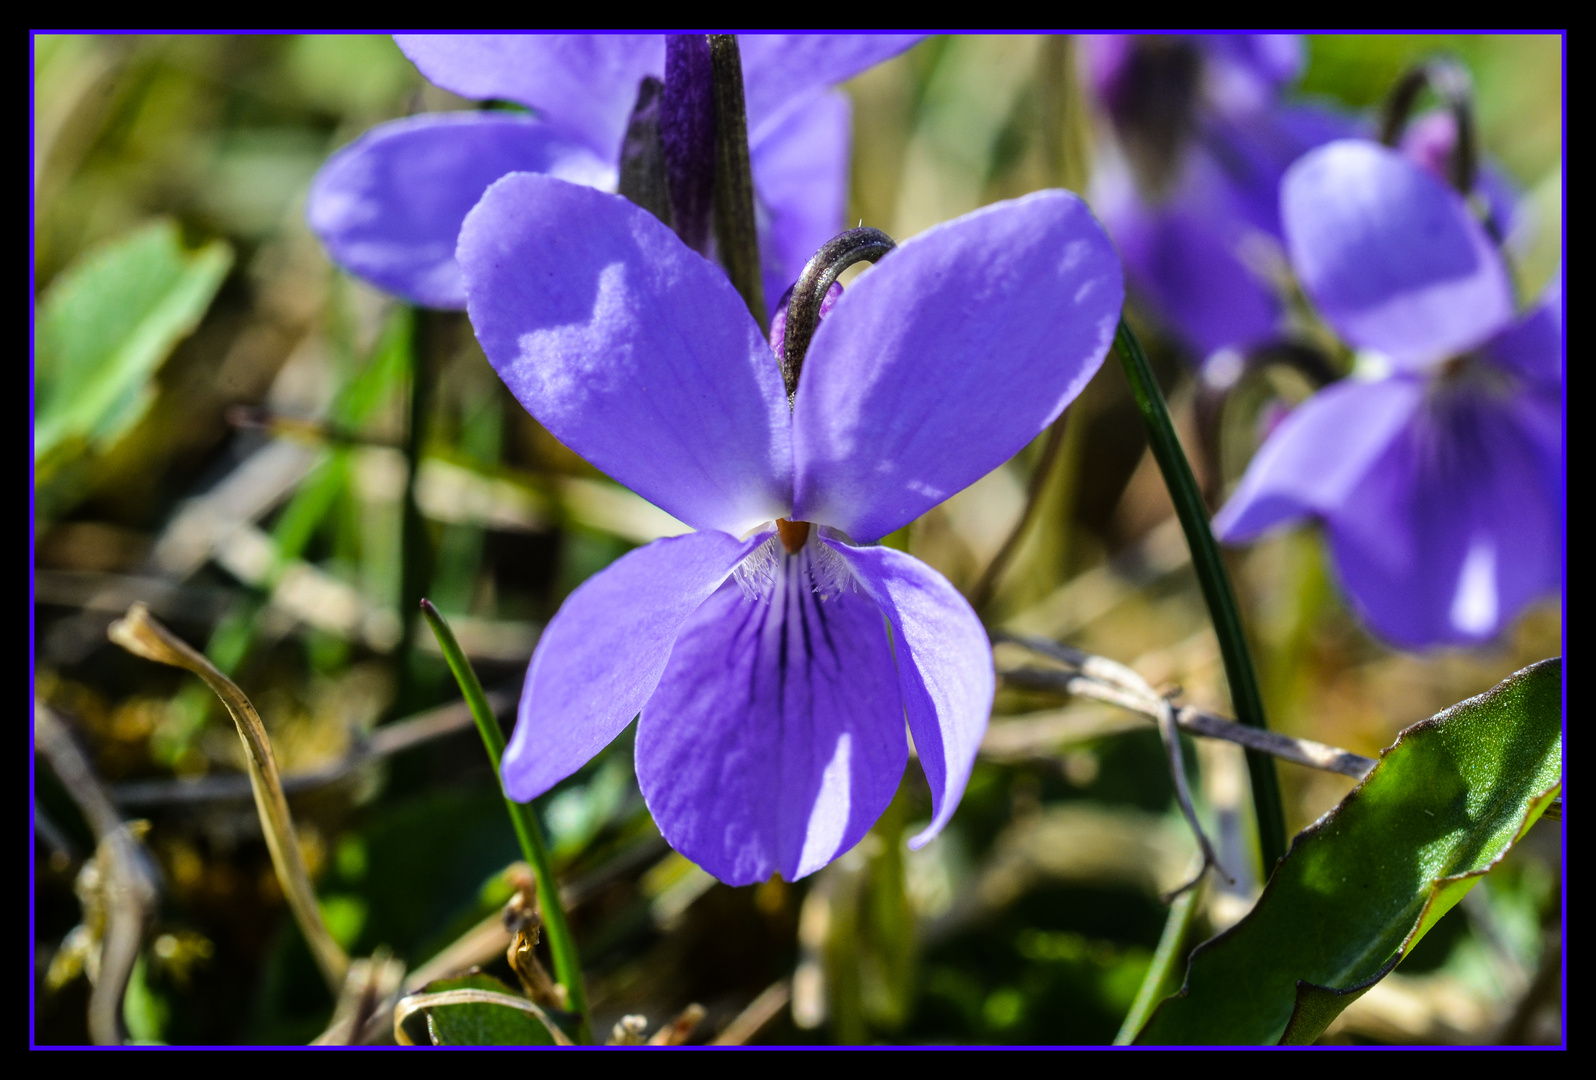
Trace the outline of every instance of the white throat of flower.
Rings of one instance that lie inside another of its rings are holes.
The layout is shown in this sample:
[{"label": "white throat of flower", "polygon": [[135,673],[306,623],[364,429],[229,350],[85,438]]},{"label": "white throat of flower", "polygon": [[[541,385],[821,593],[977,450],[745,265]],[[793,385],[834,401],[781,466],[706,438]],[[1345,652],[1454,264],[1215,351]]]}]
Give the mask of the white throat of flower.
[{"label": "white throat of flower", "polygon": [[774,532],[735,568],[733,575],[744,595],[750,600],[769,602],[777,589],[792,574],[805,574],[810,589],[822,602],[841,593],[856,591],[857,583],[854,573],[840,555],[821,539],[821,529],[811,529],[807,540],[797,552],[788,553]]}]

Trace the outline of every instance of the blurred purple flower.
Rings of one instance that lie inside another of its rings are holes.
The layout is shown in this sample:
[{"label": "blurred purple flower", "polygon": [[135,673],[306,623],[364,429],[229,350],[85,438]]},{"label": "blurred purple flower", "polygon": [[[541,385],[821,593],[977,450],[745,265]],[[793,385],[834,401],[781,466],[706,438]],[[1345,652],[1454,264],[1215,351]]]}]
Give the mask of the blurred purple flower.
[{"label": "blurred purple flower", "polygon": [[581,767],[640,713],[635,759],[641,790],[664,835],[680,851],[727,883],[806,876],[858,842],[893,797],[907,760],[906,719],[933,794],[933,819],[918,843],[939,832],[958,804],[985,727],[995,686],[989,644],[976,614],[944,578],[904,552],[867,544],[902,526],[1009,458],[1053,420],[1100,366],[1124,297],[1118,260],[1105,234],[1076,196],[1053,190],[985,208],[906,241],[839,298],[813,337],[791,407],[774,353],[724,275],[648,213],[619,197],[540,175],[516,174],[495,182],[465,221],[459,247],[472,323],[489,359],[514,394],[550,432],[608,474],[699,531],[636,549],[580,586],[550,622],[533,656],[503,772],[509,794],[528,801]]},{"label": "blurred purple flower", "polygon": [[1225,347],[1244,348],[1274,336],[1282,305],[1269,275],[1279,263],[1278,181],[1288,165],[1312,147],[1354,133],[1352,121],[1316,106],[1282,104],[1280,94],[1299,75],[1303,61],[1302,41],[1295,35],[1140,36],[1083,35],[1087,78],[1111,122],[1115,139],[1102,146],[1095,163],[1091,201],[1121,251],[1131,287],[1199,358]]},{"label": "blurred purple flower", "polygon": [[[532,171],[613,192],[618,181],[622,143],[644,78],[666,74],[665,35],[511,35],[396,35],[400,47],[432,83],[466,97],[508,101],[534,109],[536,116],[500,111],[425,114],[379,125],[333,155],[318,174],[309,197],[307,216],[336,263],[388,291],[427,307],[463,309],[466,295],[454,252],[461,222],[492,181],[513,171]],[[749,143],[761,228],[766,296],[774,298],[797,277],[809,255],[842,226],[848,171],[850,111],[846,96],[830,88],[917,42],[917,35],[743,35],[739,39],[744,69]]]},{"label": "blurred purple flower", "polygon": [[1307,295],[1346,342],[1360,353],[1359,372],[1309,398],[1264,443],[1214,526],[1224,540],[1243,543],[1281,524],[1313,516],[1324,523],[1342,584],[1360,615],[1383,637],[1403,647],[1480,642],[1493,637],[1530,601],[1562,583],[1562,312],[1560,275],[1533,310],[1517,318],[1506,267],[1495,246],[1462,199],[1428,170],[1375,143],[1347,139],[1313,151],[1289,169],[1282,187],[1282,213],[1291,263]]}]

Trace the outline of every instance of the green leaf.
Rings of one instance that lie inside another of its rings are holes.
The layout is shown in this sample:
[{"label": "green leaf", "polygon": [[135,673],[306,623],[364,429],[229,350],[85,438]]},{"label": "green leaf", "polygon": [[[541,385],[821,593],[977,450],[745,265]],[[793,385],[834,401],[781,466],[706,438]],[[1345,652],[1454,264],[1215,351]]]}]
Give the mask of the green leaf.
[{"label": "green leaf", "polygon": [[[427,1029],[433,1045],[494,1045],[503,1046],[554,1045],[554,1039],[546,1027],[533,1015],[507,1006],[488,1004],[443,1005],[425,1010]],[[517,996],[521,995],[493,976],[476,973],[459,977],[435,981],[426,986],[425,992],[432,993],[457,989],[479,989]]]},{"label": "green leaf", "polygon": [[1145,1044],[1229,1044],[1310,1043],[1349,1004],[1392,970],[1426,932],[1505,855],[1559,793],[1561,782],[1561,660],[1552,659],[1530,666],[1485,692],[1405,730],[1366,779],[1331,812],[1298,835],[1252,911],[1239,924],[1194,950],[1181,993],[1164,1000],[1135,1041]]},{"label": "green leaf", "polygon": [[39,300],[36,344],[35,464],[43,462],[72,443],[103,450],[140,418],[153,396],[150,378],[178,341],[192,332],[211,303],[232,262],[232,250],[221,240],[192,251],[183,247],[175,223],[163,219],[95,251],[65,270]]}]

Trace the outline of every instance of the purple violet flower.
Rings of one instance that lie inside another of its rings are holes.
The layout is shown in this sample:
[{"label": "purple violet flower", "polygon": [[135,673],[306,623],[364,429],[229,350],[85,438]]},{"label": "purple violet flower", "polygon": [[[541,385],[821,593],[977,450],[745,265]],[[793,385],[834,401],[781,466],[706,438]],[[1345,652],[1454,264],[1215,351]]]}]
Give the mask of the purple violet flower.
[{"label": "purple violet flower", "polygon": [[1354,133],[1351,121],[1314,105],[1281,103],[1280,94],[1301,73],[1303,45],[1296,35],[1139,36],[1082,35],[1087,78],[1110,121],[1115,137],[1099,147],[1090,198],[1120,250],[1132,289],[1199,359],[1225,347],[1244,349],[1274,336],[1282,309],[1271,275],[1280,262],[1279,179],[1288,165],[1311,147]]},{"label": "purple violet flower", "polygon": [[576,589],[548,625],[534,654],[502,772],[508,793],[529,801],[581,767],[640,713],[635,762],[643,795],[666,839],[726,883],[806,876],[858,842],[891,800],[907,761],[906,720],[933,794],[933,819],[916,844],[939,832],[958,804],[988,718],[995,683],[989,643],[975,612],[944,578],[904,552],[870,545],[1001,464],[1052,421],[1101,365],[1124,298],[1118,259],[1106,235],[1075,195],[1051,190],[987,207],[906,241],[840,296],[814,334],[791,405],[773,351],[724,274],[647,212],[615,195],[524,172],[496,181],[466,219],[459,244],[469,315],[487,357],[515,395],[553,435],[619,481],[699,531],[632,551]]},{"label": "purple violet flower", "polygon": [[[491,182],[508,173],[527,170],[610,191],[617,189],[622,146],[644,79],[667,74],[667,36],[653,35],[396,35],[400,47],[432,83],[466,97],[508,101],[531,108],[537,115],[495,111],[424,114],[379,125],[333,155],[318,174],[309,196],[307,217],[336,263],[385,290],[424,306],[454,310],[465,307],[464,284],[454,257],[460,224]],[[797,277],[809,255],[840,228],[846,200],[850,120],[849,100],[832,87],[919,41],[918,35],[746,35],[739,38],[744,70],[750,156],[758,203],[766,297],[775,298]],[[695,108],[709,108],[708,138],[713,141],[713,105],[706,100],[666,100],[666,123]],[[693,116],[672,133],[703,135]]]},{"label": "purple violet flower", "polygon": [[1244,543],[1279,525],[1311,517],[1323,522],[1341,581],[1358,613],[1383,637],[1404,647],[1477,643],[1494,637],[1530,600],[1560,587],[1562,559],[1561,275],[1531,312],[1517,318],[1508,273],[1498,251],[1462,198],[1425,168],[1375,143],[1346,139],[1311,152],[1287,171],[1280,202],[1290,259],[1301,285],[1328,323],[1360,354],[1357,373],[1304,401],[1266,440],[1214,525],[1223,540]]}]

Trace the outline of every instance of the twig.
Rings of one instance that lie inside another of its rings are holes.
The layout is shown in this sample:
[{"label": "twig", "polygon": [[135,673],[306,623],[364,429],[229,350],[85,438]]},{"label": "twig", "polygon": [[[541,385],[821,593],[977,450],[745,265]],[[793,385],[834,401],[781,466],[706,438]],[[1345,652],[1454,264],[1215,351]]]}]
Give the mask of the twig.
[{"label": "twig", "polygon": [[265,837],[285,897],[329,987],[336,995],[344,985],[349,965],[348,957],[330,934],[322,917],[295,832],[268,735],[258,714],[243,692],[200,654],[155,620],[142,604],[134,604],[125,617],[109,627],[110,639],[131,653],[156,662],[181,668],[200,676],[220,698],[234,720],[245,749],[249,775]]},{"label": "twig", "polygon": [[1165,896],[1166,902],[1179,898],[1199,883],[1211,867],[1231,884],[1235,881],[1224,869],[1217,857],[1198,819],[1192,802],[1179,739],[1179,730],[1175,720],[1175,710],[1167,699],[1160,699],[1161,703],[1156,719],[1162,744],[1166,754],[1178,804],[1199,846],[1203,863],[1192,878]]},{"label": "twig", "polygon": [[791,981],[785,977],[773,983],[752,1000],[726,1027],[711,1043],[711,1045],[742,1045],[755,1036],[788,1005],[791,999]]},{"label": "twig", "polygon": [[[462,700],[383,725],[354,745],[342,759],[318,769],[284,775],[281,779],[285,794],[293,795],[335,783],[369,763],[470,728],[473,722],[469,706]],[[145,807],[248,799],[252,791],[247,775],[233,774],[174,781],[136,781],[115,785],[109,790],[112,801],[121,807]],[[487,701],[496,716],[504,714],[516,704],[519,688],[501,687],[487,693]]]},{"label": "twig", "polygon": [[105,902],[98,976],[90,996],[88,1015],[89,1034],[96,1044],[113,1045],[122,1043],[122,1010],[124,994],[145,935],[153,919],[158,896],[157,874],[152,861],[122,820],[64,722],[37,699],[34,704],[35,744],[82,812],[98,841],[96,859],[102,874],[101,894]]},{"label": "twig", "polygon": [[[1158,720],[1165,701],[1136,673],[1125,665],[1044,638],[993,632],[993,641],[1018,644],[1076,669],[1070,672],[1030,666],[999,671],[1001,676],[1012,685],[1054,691],[1101,700]],[[1308,767],[1361,779],[1377,764],[1376,760],[1318,742],[1251,727],[1187,706],[1171,709],[1176,726],[1189,733],[1234,742],[1246,748]]]}]

